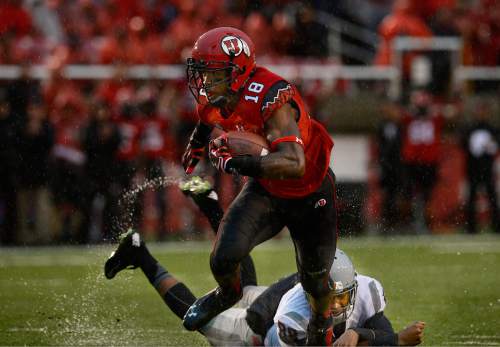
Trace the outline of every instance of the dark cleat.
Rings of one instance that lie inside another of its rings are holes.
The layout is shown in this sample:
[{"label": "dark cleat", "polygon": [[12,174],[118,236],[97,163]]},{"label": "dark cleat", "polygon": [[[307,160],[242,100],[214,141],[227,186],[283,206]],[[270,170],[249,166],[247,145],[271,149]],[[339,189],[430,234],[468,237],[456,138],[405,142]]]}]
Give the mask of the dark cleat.
[{"label": "dark cleat", "polygon": [[130,228],[129,231],[121,235],[120,236],[120,241],[118,247],[110,256],[106,262],[104,267],[104,271],[106,278],[110,279],[114,278],[117,273],[124,269],[136,269],[139,265],[139,253],[140,247],[144,244],[141,240],[139,234]]},{"label": "dark cleat", "polygon": [[198,330],[208,323],[209,321],[222,312],[230,308],[239,301],[242,295],[229,295],[223,294],[221,288],[218,287],[197,300],[190,306],[183,319],[183,324],[186,329],[192,331]]},{"label": "dark cleat", "polygon": [[312,318],[309,323],[307,329],[307,339],[306,346],[333,346],[333,317],[324,318],[323,316],[317,315]]}]

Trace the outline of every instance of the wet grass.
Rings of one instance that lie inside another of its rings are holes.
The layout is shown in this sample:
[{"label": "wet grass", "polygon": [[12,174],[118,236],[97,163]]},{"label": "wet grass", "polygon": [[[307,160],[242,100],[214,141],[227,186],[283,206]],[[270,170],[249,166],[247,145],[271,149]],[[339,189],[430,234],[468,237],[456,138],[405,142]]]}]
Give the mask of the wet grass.
[{"label": "wet grass", "polygon": [[[170,312],[139,270],[121,273],[112,281],[106,280],[102,274],[102,265],[112,248],[98,247],[52,248],[26,248],[0,249],[0,345],[208,345],[201,335],[184,331],[178,319]],[[439,237],[364,238],[340,240],[339,246],[350,254],[359,272],[379,279],[384,287],[388,305],[386,311],[397,331],[416,319],[428,322],[424,345],[479,345],[500,346],[500,238],[488,235],[474,237],[457,236]],[[151,251],[166,268],[190,287],[196,295],[201,295],[215,285],[208,268],[209,243],[176,243],[150,244]],[[261,285],[268,283],[295,270],[293,246],[287,239],[265,243],[253,252]]]}]

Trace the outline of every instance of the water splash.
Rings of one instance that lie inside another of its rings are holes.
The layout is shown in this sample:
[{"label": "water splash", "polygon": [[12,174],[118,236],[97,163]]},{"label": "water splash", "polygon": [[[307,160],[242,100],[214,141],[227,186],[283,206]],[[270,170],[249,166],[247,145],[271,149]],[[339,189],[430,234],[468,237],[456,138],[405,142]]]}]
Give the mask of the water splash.
[{"label": "water splash", "polygon": [[154,190],[167,187],[173,185],[177,185],[182,181],[182,177],[166,176],[161,176],[153,179],[147,179],[142,183],[137,185],[133,188],[123,193],[118,202],[118,206],[120,213],[119,217],[115,222],[117,233],[118,234],[132,228],[134,224],[135,208],[138,197],[147,190]]}]

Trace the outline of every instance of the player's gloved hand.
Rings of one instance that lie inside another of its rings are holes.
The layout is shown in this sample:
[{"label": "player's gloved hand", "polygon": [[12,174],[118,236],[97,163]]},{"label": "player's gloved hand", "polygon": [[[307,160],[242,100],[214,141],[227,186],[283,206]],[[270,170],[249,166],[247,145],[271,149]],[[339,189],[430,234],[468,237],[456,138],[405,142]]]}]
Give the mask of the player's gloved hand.
[{"label": "player's gloved hand", "polygon": [[222,171],[228,173],[233,173],[233,171],[228,164],[233,158],[231,154],[227,145],[228,143],[227,136],[228,135],[224,134],[209,142],[209,157],[213,165],[217,170]]},{"label": "player's gloved hand", "polygon": [[204,145],[195,141],[191,140],[188,144],[186,148],[182,157],[182,164],[186,174],[191,174],[202,157],[204,153]]}]

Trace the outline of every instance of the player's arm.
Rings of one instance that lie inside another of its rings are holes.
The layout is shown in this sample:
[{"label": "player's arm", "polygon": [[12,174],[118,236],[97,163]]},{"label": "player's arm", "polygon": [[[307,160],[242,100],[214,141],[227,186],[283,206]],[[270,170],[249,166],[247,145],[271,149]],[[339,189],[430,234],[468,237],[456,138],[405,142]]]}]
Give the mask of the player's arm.
[{"label": "player's arm", "polygon": [[271,145],[271,153],[261,158],[261,177],[265,178],[286,179],[300,178],[304,175],[305,169],[305,155],[300,133],[296,119],[298,119],[298,111],[289,103],[287,103],[274,111],[272,115],[265,123],[265,129],[266,136]]},{"label": "player's arm", "polygon": [[366,321],[363,327],[348,329],[335,341],[334,346],[338,347],[343,346],[351,346],[355,345],[360,346],[416,346],[422,342],[424,333],[425,323],[421,321],[415,322],[398,333],[395,333],[389,320],[382,312],[376,314]]},{"label": "player's arm", "polygon": [[[346,331],[348,334],[356,333],[358,336],[358,345],[393,346],[398,346],[398,335],[394,331],[390,322],[382,311],[369,318],[362,327],[350,329]],[[342,346],[342,335],[334,345],[338,346]],[[349,330],[353,331],[349,332]]]},{"label": "player's arm", "polygon": [[299,178],[303,176],[305,171],[305,156],[302,141],[296,120],[298,117],[298,112],[294,109],[290,103],[286,103],[274,110],[271,115],[264,124],[264,128],[267,139],[271,144],[271,153],[263,157],[246,155],[232,157],[229,152],[225,142],[221,145],[216,145],[214,141],[211,142],[210,151],[209,155],[213,164],[218,169],[230,173],[236,173],[246,176],[273,179],[288,179]]},{"label": "player's arm", "polygon": [[204,152],[205,147],[209,141],[211,132],[213,128],[210,126],[200,121],[199,121],[191,134],[189,141],[182,157],[182,164],[186,173],[188,174],[192,173],[197,164],[202,157]]}]

